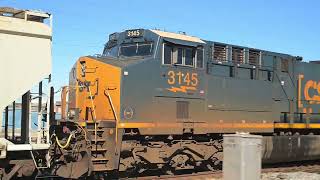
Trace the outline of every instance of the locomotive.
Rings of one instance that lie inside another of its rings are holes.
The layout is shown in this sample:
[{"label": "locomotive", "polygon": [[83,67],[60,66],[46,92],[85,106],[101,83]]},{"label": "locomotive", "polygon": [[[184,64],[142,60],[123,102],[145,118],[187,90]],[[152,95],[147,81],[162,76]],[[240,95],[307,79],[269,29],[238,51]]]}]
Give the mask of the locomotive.
[{"label": "locomotive", "polygon": [[221,167],[223,156],[222,135],[228,133],[245,132],[263,135],[263,163],[271,163],[320,159],[319,133],[320,124],[320,61],[303,62],[301,57],[252,48],[205,40],[182,33],[174,33],[157,30],[133,29],[111,34],[101,55],[81,57],[70,70],[69,85],[62,89],[62,120],[50,130],[56,135],[51,148],[56,173],[60,176],[76,178],[94,173],[114,174],[124,172],[141,173],[152,170],[159,170],[169,174],[190,169],[202,169],[215,170]]}]

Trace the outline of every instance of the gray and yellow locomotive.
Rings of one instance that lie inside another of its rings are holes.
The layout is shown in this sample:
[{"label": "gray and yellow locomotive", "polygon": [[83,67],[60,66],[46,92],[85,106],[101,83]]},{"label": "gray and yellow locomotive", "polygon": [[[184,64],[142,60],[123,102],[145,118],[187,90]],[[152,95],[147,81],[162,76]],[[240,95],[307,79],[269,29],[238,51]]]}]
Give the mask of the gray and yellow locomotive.
[{"label": "gray and yellow locomotive", "polygon": [[[73,153],[75,145],[83,147],[81,151],[84,158],[77,158],[59,166],[58,174],[65,177],[76,177],[93,172],[142,172],[155,169],[161,169],[168,173],[173,173],[178,170],[204,168],[211,170],[218,169],[222,162],[222,133],[246,132],[264,135],[263,162],[268,163],[320,159],[320,139],[317,135],[320,129],[320,62],[302,62],[302,58],[289,55],[245,47],[203,40],[199,38],[186,35],[155,30],[136,29],[111,34],[102,55],[81,57],[75,64],[70,73],[70,85],[63,90],[63,105],[63,118],[69,122],[63,122],[54,130],[60,139],[66,138],[68,146],[54,143],[52,148],[62,149],[61,156]],[[64,171],[73,163],[79,163],[78,170],[82,168],[82,172],[72,176],[71,171]],[[71,127],[70,122],[74,122],[76,126]]]}]

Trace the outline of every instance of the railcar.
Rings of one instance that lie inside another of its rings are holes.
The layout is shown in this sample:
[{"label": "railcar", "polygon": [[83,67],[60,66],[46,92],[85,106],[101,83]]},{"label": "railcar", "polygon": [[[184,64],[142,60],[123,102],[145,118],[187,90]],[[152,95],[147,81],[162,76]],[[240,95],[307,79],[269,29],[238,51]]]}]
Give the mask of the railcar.
[{"label": "railcar", "polygon": [[[222,164],[222,135],[226,133],[246,132],[263,135],[263,163],[269,163],[320,159],[319,133],[320,125],[320,61],[303,62],[301,57],[252,48],[205,40],[184,34],[144,29],[135,29],[111,34],[101,55],[80,57],[71,70],[69,85],[62,90],[63,101],[62,121],[52,129],[58,137],[52,148],[56,153],[58,148],[60,153],[55,154],[56,158],[72,160],[62,162],[57,168],[58,174],[65,177],[78,177],[92,173],[136,172],[140,173],[151,170],[162,170],[168,173],[174,173],[180,170],[191,169],[205,169],[214,170]],[[76,154],[75,149],[80,146],[80,156],[69,156]],[[71,174],[76,166],[79,173]],[[68,146],[63,146],[63,139]]]}]

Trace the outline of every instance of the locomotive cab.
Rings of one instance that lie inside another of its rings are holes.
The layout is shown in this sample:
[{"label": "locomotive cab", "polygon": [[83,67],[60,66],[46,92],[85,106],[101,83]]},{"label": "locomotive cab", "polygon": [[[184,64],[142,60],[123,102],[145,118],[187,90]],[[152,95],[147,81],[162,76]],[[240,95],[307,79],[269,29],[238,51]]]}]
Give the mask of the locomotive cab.
[{"label": "locomotive cab", "polygon": [[[73,111],[77,121],[84,123],[88,121],[96,120],[100,121],[117,122],[117,126],[123,128],[138,128],[140,132],[144,134],[153,133],[168,133],[181,134],[184,130],[193,132],[192,128],[184,128],[183,122],[193,123],[195,119],[191,119],[192,113],[195,116],[203,111],[205,95],[205,83],[199,79],[205,76],[204,61],[204,46],[205,42],[197,38],[181,34],[177,34],[153,30],[135,29],[137,30],[130,30],[120,33],[114,33],[109,36],[109,40],[104,49],[102,55],[93,57],[94,56],[82,57],[77,61],[70,74],[70,81],[69,110]],[[158,126],[161,130],[158,132],[150,131],[153,126]],[[198,109],[195,112],[189,111],[189,109]],[[182,124],[175,123],[180,120]],[[194,99],[190,103],[188,99]],[[174,106],[178,105],[178,110]],[[153,109],[159,109],[155,112]],[[110,93],[110,96],[105,94]]]},{"label": "locomotive cab", "polygon": [[68,113],[76,115],[76,120],[83,122],[96,120],[99,121],[114,121],[119,118],[120,121],[121,103],[120,101],[122,92],[121,87],[123,83],[124,76],[128,76],[128,70],[130,67],[152,58],[155,51],[155,41],[151,38],[144,37],[144,30],[135,30],[134,33],[131,31],[120,33],[115,33],[110,35],[108,43],[106,44],[102,55],[82,57],[78,60],[72,69],[70,76],[69,110],[77,113]]}]

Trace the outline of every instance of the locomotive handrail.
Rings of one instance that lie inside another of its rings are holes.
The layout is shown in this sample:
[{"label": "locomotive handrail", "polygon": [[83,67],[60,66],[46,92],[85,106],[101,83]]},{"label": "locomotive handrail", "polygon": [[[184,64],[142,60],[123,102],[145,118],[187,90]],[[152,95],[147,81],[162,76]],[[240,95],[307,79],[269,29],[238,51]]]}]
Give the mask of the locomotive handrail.
[{"label": "locomotive handrail", "polygon": [[[92,105],[94,120],[93,118],[94,123],[95,135],[95,144],[97,144],[97,127],[96,118],[96,114],[93,100],[91,91],[90,86],[89,84],[88,88],[91,102],[91,107]],[[97,149],[97,146],[96,147]]]},{"label": "locomotive handrail", "polygon": [[88,87],[90,98],[91,104],[93,111],[93,117],[94,115],[93,119],[94,117],[94,122],[96,122],[96,115],[95,108],[93,100],[92,96],[93,98],[92,93],[89,85]]},{"label": "locomotive handrail", "polygon": [[111,105],[111,107],[114,117],[116,121],[115,136],[115,141],[117,144],[118,129],[117,124],[118,126],[118,120],[116,112],[113,104],[112,99],[107,89],[106,90],[105,88],[104,93],[107,97],[110,105]]},{"label": "locomotive handrail", "polygon": [[288,101],[290,100],[284,88],[281,84],[281,81],[276,71],[273,71],[277,78],[280,83],[281,87],[281,88],[283,91]]}]

